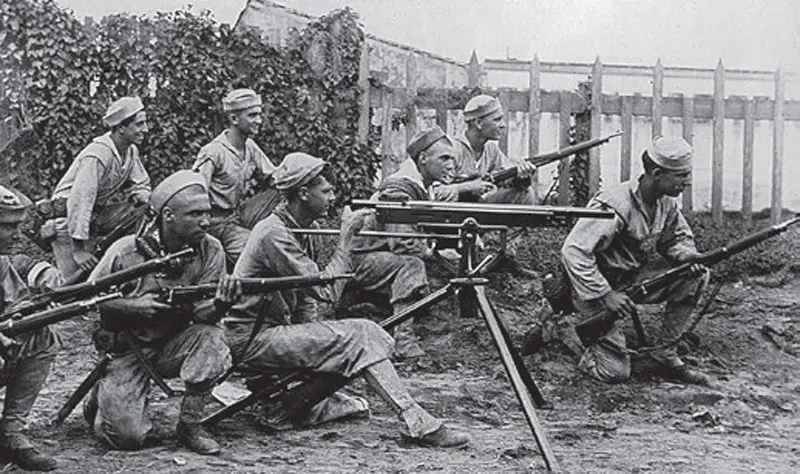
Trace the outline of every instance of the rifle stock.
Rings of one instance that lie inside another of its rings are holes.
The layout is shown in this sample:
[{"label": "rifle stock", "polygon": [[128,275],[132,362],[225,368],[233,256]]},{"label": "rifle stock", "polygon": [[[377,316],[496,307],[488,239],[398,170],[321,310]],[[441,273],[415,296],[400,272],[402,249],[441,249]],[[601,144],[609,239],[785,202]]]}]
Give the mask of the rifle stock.
[{"label": "rifle stock", "polygon": [[[529,157],[524,159],[538,168],[563,159],[567,157],[590,149],[606,143],[617,136],[621,136],[623,132],[617,132],[607,136],[589,140],[554,151]],[[497,183],[514,178],[518,175],[519,167],[511,167],[490,174],[486,176],[482,176],[478,174],[456,176],[453,181],[455,183],[460,183],[477,179],[483,179],[493,183]]]},{"label": "rifle stock", "polygon": [[[656,276],[625,288],[623,292],[636,303],[641,302],[648,294],[665,288],[675,281],[690,276],[694,265],[712,266],[734,255],[757,245],[787,230],[791,226],[800,222],[800,215],[782,223],[768,227],[714,250],[701,254],[693,260],[681,264]],[[618,317],[617,315],[608,311],[604,311],[578,324],[575,328],[577,333],[585,343],[591,343],[609,330]],[[640,340],[643,333],[639,334]],[[638,334],[641,329],[637,329]]]},{"label": "rifle stock", "polygon": [[168,266],[175,260],[192,256],[196,252],[189,248],[158,258],[152,259],[100,278],[96,280],[72,285],[63,286],[16,303],[0,317],[0,323],[14,317],[29,315],[43,310],[55,303],[64,303],[87,298],[148,274],[158,271]]},{"label": "rifle stock", "polygon": [[107,367],[113,358],[110,354],[106,353],[100,360],[86,377],[75,390],[58,412],[55,421],[55,425],[60,425],[71,413],[80,402],[103,376]]}]

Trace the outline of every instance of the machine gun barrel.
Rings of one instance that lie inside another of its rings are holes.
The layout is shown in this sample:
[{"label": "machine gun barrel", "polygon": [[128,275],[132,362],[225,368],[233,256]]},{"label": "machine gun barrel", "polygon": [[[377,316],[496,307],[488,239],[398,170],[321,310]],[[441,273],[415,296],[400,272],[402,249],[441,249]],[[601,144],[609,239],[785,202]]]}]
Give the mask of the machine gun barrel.
[{"label": "machine gun barrel", "polygon": [[371,208],[375,210],[378,222],[402,224],[459,224],[469,217],[475,219],[480,226],[497,225],[512,227],[535,227],[567,225],[571,219],[580,218],[610,219],[614,217],[614,212],[574,207],[518,205],[514,204],[496,204],[452,202],[418,201],[381,201],[353,200],[352,204],[354,208]]}]

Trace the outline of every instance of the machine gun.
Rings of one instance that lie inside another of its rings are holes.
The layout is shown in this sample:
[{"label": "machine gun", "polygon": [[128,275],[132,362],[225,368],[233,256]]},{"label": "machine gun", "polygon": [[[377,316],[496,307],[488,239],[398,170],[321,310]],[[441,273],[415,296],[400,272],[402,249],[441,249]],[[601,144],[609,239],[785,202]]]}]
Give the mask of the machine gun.
[{"label": "machine gun", "polygon": [[[252,294],[267,293],[280,290],[318,286],[331,284],[338,280],[352,278],[353,274],[330,275],[323,273],[311,274],[313,275],[301,276],[257,278],[236,278],[241,285],[243,294]],[[214,283],[165,288],[159,298],[164,302],[172,304],[182,304],[208,298],[214,295],[218,285]]]},{"label": "machine gun", "polygon": [[[498,317],[483,288],[489,281],[485,277],[500,259],[500,253],[492,254],[477,262],[477,236],[485,231],[499,231],[505,233],[509,226],[533,227],[559,225],[578,217],[613,218],[612,212],[579,208],[490,204],[441,203],[422,201],[393,202],[353,200],[353,207],[374,208],[378,223],[425,224],[426,227],[445,231],[457,230],[461,252],[459,274],[444,286],[426,297],[380,323],[381,327],[388,330],[408,320],[421,311],[458,293],[462,313],[477,312],[483,316],[524,413],[548,468],[557,471],[557,461],[535,412],[535,407],[547,407],[547,403],[514,347],[508,332]],[[351,381],[345,377],[315,374],[309,375],[298,371],[283,375],[273,381],[269,380],[246,397],[205,418],[203,424],[213,424],[259,401],[268,405],[268,415],[278,415],[276,422],[291,420]]]},{"label": "machine gun", "polygon": [[137,279],[145,275],[165,269],[179,259],[193,256],[195,251],[189,248],[157,258],[149,260],[120,271],[109,274],[96,280],[72,285],[63,286],[17,302],[0,316],[0,323],[13,318],[17,318],[39,312],[47,308],[54,303],[64,304],[91,297],[119,286],[129,281]]},{"label": "machine gun", "polygon": [[[692,260],[684,263],[656,276],[625,288],[623,292],[633,301],[637,303],[643,300],[645,296],[655,291],[661,290],[674,282],[691,276],[693,265],[712,266],[734,255],[761,243],[785,231],[791,226],[800,222],[800,215],[787,221],[766,228],[721,247],[701,254]],[[576,325],[575,329],[584,344],[590,344],[607,332],[620,316],[609,311],[604,311]],[[647,346],[647,341],[640,323],[637,323],[638,318],[634,318],[634,326],[641,346]]]},{"label": "machine gun", "polygon": [[483,230],[498,230],[509,227],[535,227],[568,225],[572,219],[584,217],[593,218],[613,218],[613,213],[606,211],[572,207],[473,203],[455,202],[415,201],[384,201],[352,200],[352,208],[374,208],[378,222],[401,224],[412,224],[431,229],[440,228],[459,228],[464,219],[473,218]]},{"label": "machine gun", "polygon": [[[589,140],[572,145],[555,151],[537,155],[524,159],[538,168],[563,159],[567,157],[590,149],[608,142],[613,138],[622,135],[622,132],[617,132],[607,136]],[[519,171],[518,167],[512,167],[483,176],[477,173],[468,175],[458,175],[454,177],[453,183],[460,183],[480,179],[496,184],[506,180],[515,178]]]}]

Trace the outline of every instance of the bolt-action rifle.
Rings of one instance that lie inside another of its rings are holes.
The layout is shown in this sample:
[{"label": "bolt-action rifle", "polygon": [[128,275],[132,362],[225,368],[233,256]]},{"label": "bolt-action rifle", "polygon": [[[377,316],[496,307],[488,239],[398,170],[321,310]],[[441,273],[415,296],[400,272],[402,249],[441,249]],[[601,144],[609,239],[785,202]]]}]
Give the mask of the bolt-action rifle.
[{"label": "bolt-action rifle", "polygon": [[[606,143],[617,136],[621,136],[623,132],[617,132],[607,136],[589,140],[572,145],[555,151],[537,155],[524,159],[538,168],[563,159],[567,157],[590,149]],[[518,167],[511,167],[483,176],[477,173],[468,175],[458,175],[454,177],[453,183],[461,183],[478,179],[481,179],[495,184],[516,177],[519,171]]]},{"label": "bolt-action rifle", "polygon": [[[791,226],[800,222],[800,215],[785,222],[771,226],[716,249],[701,254],[692,260],[684,263],[661,274],[625,288],[623,292],[633,301],[637,303],[642,301],[648,294],[662,289],[677,281],[691,276],[693,265],[712,266],[734,255],[761,243],[785,231]],[[575,327],[576,332],[585,344],[590,344],[607,332],[620,315],[608,311],[604,311],[584,321]],[[641,345],[647,345],[643,330],[638,323],[636,330]]]},{"label": "bolt-action rifle", "polygon": [[[336,280],[353,278],[353,274],[330,275],[323,273],[311,274],[313,275],[301,276],[254,278],[239,278],[235,279],[241,284],[243,294],[256,294],[291,289],[333,284]],[[215,294],[218,285],[214,283],[173,287],[163,289],[160,298],[163,302],[174,304],[183,304],[189,302],[194,302],[211,297]]]},{"label": "bolt-action rifle", "polygon": [[195,251],[191,249],[185,249],[180,251],[157,258],[149,260],[120,271],[112,273],[93,281],[59,287],[54,289],[17,302],[0,316],[0,322],[36,313],[48,308],[53,303],[63,304],[92,297],[98,294],[115,288],[129,281],[140,278],[145,275],[162,270],[173,264],[176,260],[194,255]]},{"label": "bolt-action rifle", "polygon": [[99,304],[122,296],[122,292],[115,292],[80,300],[64,305],[49,309],[47,309],[23,316],[8,318],[0,323],[0,332],[6,336],[13,337],[28,331],[39,329],[48,325],[63,321],[83,314]]}]

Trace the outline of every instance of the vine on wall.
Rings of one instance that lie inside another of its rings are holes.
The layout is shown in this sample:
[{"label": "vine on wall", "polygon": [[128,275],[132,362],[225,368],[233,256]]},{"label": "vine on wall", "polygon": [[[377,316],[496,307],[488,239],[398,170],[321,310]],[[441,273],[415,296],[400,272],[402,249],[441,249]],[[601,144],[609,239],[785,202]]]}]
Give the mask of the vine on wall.
[{"label": "vine on wall", "polygon": [[380,163],[370,144],[360,144],[357,136],[358,106],[358,64],[364,37],[355,12],[348,8],[333,11],[296,33],[287,47],[279,50],[269,45],[255,30],[234,30],[215,21],[208,12],[179,11],[151,16],[111,15],[96,23],[81,23],[51,0],[24,0],[0,3],[0,85],[5,93],[0,99],[0,110],[27,110],[39,139],[12,144],[0,156],[0,178],[36,198],[48,195],[79,151],[104,130],[100,119],[109,103],[122,95],[141,95],[148,115],[149,133],[141,149],[145,165],[155,183],[175,170],[189,166],[201,146],[210,141],[226,126],[220,102],[225,93],[235,87],[252,87],[265,101],[265,121],[255,141],[276,164],[290,151],[304,151],[330,161],[340,178],[336,188],[340,204],[351,198],[368,196]]}]

